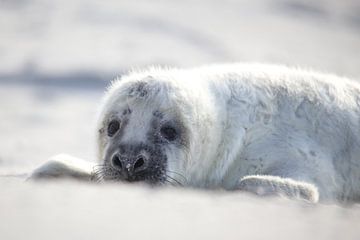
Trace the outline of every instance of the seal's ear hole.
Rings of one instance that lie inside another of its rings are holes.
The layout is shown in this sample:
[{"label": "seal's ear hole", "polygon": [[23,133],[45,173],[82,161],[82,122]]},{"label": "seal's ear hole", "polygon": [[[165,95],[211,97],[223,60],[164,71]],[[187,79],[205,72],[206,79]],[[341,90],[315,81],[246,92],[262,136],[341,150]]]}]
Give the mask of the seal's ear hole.
[{"label": "seal's ear hole", "polygon": [[108,136],[111,137],[119,130],[120,126],[120,122],[117,120],[112,120],[109,124],[107,130]]},{"label": "seal's ear hole", "polygon": [[163,137],[169,141],[173,141],[177,138],[178,134],[175,128],[174,128],[170,126],[163,126],[160,130],[160,132],[162,136]]}]

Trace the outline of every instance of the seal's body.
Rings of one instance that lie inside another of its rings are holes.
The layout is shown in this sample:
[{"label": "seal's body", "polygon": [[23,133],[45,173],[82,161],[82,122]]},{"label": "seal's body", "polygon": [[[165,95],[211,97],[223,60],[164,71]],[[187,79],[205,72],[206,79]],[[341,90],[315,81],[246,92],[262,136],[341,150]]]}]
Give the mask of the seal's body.
[{"label": "seal's body", "polygon": [[173,69],[151,68],[141,71],[134,71],[113,82],[106,95],[100,114],[98,128],[99,161],[103,164],[100,173],[102,179],[136,181],[155,183],[171,182],[193,187],[235,189],[250,191],[261,195],[278,194],[317,202],[319,195],[321,200],[360,200],[360,85],[344,78],[286,67],[256,64],[232,64],[230,65],[216,65],[190,69]]}]

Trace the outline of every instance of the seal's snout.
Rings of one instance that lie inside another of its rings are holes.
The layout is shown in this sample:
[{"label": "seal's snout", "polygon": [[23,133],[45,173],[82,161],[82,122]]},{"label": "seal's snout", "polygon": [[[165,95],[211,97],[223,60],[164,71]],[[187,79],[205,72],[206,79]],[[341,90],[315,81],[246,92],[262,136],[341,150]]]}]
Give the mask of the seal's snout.
[{"label": "seal's snout", "polygon": [[145,149],[141,149],[136,151],[131,151],[134,150],[122,146],[117,153],[114,154],[111,160],[111,164],[113,168],[120,172],[126,180],[130,181],[134,181],[138,176],[143,175],[146,171],[149,165],[149,153]]},{"label": "seal's snout", "polygon": [[119,156],[119,154],[115,154],[112,159],[112,166],[118,170],[121,171],[125,170],[126,171],[129,173],[135,172],[134,173],[147,169],[146,168],[146,164],[148,160],[144,155],[140,155],[133,161],[130,160],[132,159],[123,156]]},{"label": "seal's snout", "polygon": [[101,174],[102,179],[107,180],[134,182],[142,181],[147,183],[154,184],[163,183],[166,179],[167,157],[159,145],[149,144],[142,142],[133,142],[129,143],[124,141],[125,142],[114,142],[112,147],[110,146],[105,156],[103,171]]}]

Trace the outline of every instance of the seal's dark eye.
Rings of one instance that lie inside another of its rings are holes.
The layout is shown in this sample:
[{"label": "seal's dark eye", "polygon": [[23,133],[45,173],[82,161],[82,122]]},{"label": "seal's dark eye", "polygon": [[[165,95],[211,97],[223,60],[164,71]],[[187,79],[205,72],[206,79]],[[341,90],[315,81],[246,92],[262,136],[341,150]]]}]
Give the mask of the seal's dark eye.
[{"label": "seal's dark eye", "polygon": [[109,123],[107,131],[108,135],[109,136],[111,137],[112,136],[119,130],[120,126],[120,122],[117,120],[113,120]]},{"label": "seal's dark eye", "polygon": [[165,126],[161,128],[160,132],[163,137],[169,141],[172,141],[176,139],[178,134],[176,130],[172,127],[168,126]]}]

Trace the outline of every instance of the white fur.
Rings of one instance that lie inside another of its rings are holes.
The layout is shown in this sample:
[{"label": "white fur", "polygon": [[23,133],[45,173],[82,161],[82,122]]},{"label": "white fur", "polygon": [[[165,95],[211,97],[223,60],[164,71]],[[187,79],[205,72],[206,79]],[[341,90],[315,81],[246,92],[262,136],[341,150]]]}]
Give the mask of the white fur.
[{"label": "white fur", "polygon": [[51,157],[46,163],[35,169],[29,177],[29,179],[48,178],[52,178],[65,177],[81,179],[86,180],[91,180],[95,165],[81,159],[65,154],[58,154],[58,155]]},{"label": "white fur", "polygon": [[[280,66],[256,64],[229,64],[208,66],[190,69],[174,69],[152,68],[132,72],[113,82],[106,95],[99,119],[99,161],[103,160],[108,142],[107,137],[101,133],[112,116],[118,114],[128,106],[136,109],[132,115],[123,137],[128,142],[138,142],[145,141],[153,111],[159,110],[165,112],[168,119],[179,118],[188,130],[189,145],[186,149],[170,146],[166,147],[169,175],[186,185],[195,187],[208,188],[243,189],[258,193],[259,186],[263,189],[269,186],[276,186],[264,192],[278,191],[291,197],[310,192],[310,196],[306,200],[317,201],[317,190],[320,194],[320,200],[360,200],[360,85],[342,77]],[[139,82],[146,82],[149,86],[149,99],[145,102],[129,99],[129,88]],[[184,176],[186,180],[171,172],[177,172]]]}]

